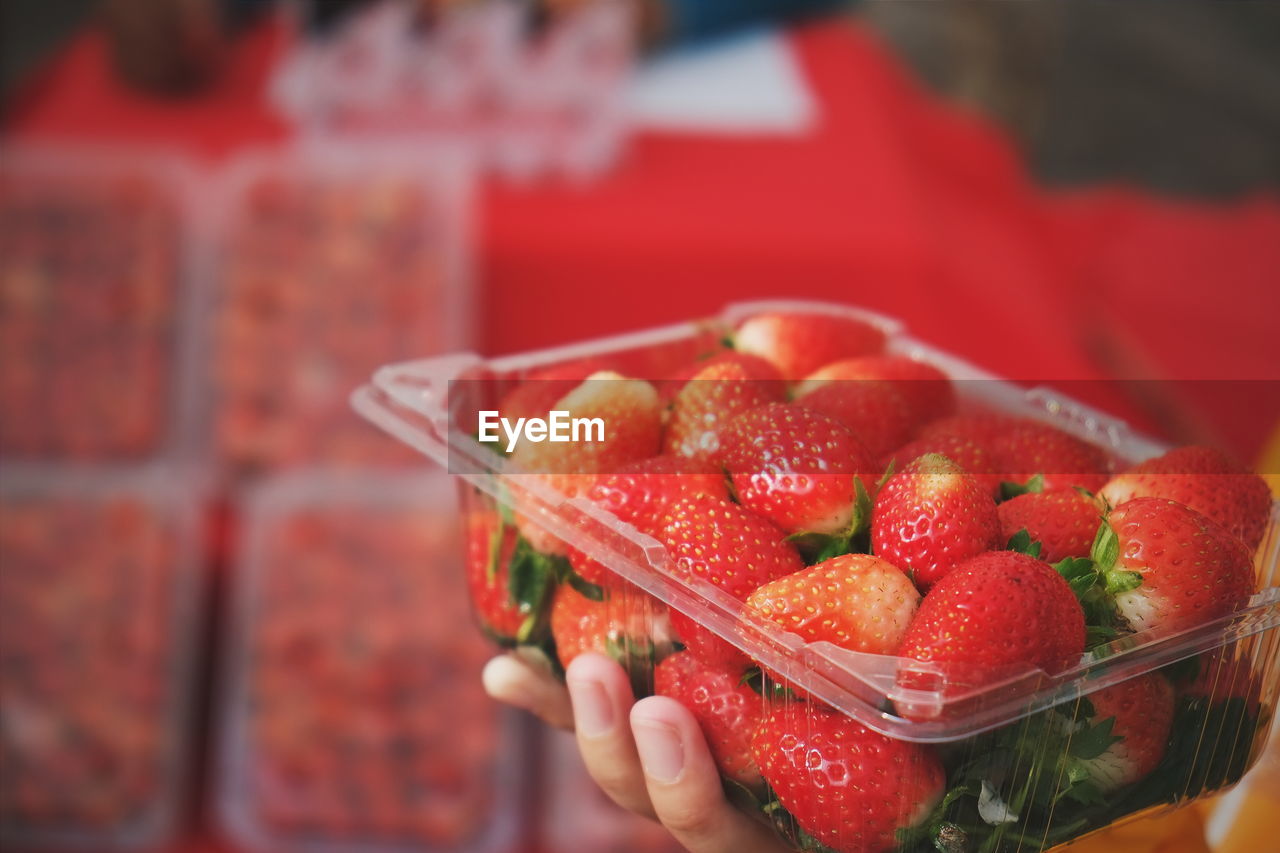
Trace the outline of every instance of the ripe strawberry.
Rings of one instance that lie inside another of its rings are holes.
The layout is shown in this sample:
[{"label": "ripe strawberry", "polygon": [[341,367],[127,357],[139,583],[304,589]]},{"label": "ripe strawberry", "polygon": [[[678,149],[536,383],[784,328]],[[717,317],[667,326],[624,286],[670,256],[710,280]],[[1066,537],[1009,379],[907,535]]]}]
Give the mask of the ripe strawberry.
[{"label": "ripe strawberry", "polygon": [[757,788],[763,782],[751,751],[751,738],[761,719],[764,701],[752,688],[743,683],[739,671],[707,665],[687,652],[678,652],[664,659],[654,672],[654,690],[657,694],[674,698],[690,710],[702,729],[716,763],[723,775],[749,788]]},{"label": "ripe strawberry", "polygon": [[882,331],[869,323],[846,317],[838,317],[822,314],[796,312],[762,314],[748,320],[739,327],[734,338],[734,349],[764,358],[776,365],[786,379],[800,380],[827,364],[844,359],[881,353],[886,339]]},{"label": "ripe strawberry", "polygon": [[914,461],[887,481],[876,498],[871,527],[871,539],[874,553],[906,571],[920,589],[927,590],[944,577],[957,562],[1003,545],[996,505],[988,492],[972,477],[944,456],[928,454]]},{"label": "ripe strawberry", "polygon": [[[625,466],[615,473],[601,476],[587,490],[586,497],[642,532],[657,537],[668,505],[683,497],[729,499],[725,477],[708,462],[682,457],[664,455],[651,458]],[[576,549],[570,548],[568,554],[570,563],[577,574],[589,583],[606,586],[616,586],[621,579],[609,569]]]},{"label": "ripe strawberry", "polygon": [[968,440],[977,444],[991,457],[995,469],[1004,480],[1021,484],[1038,474],[1043,478],[1042,488],[1046,490],[1078,486],[1095,493],[1106,481],[1111,461],[1102,449],[1042,422],[996,414],[983,413],[951,416],[929,424],[921,430],[921,438],[935,438],[946,435]]},{"label": "ripe strawberry", "polygon": [[1085,722],[1090,726],[1113,719],[1109,734],[1119,739],[1110,745],[1100,756],[1076,760],[1100,792],[1105,794],[1144,778],[1158,766],[1166,750],[1174,715],[1174,690],[1167,680],[1155,672],[1136,676],[1090,694],[1087,698],[1094,712]]},{"label": "ripe strawberry", "polygon": [[1039,541],[1043,547],[1039,557],[1047,562],[1054,563],[1068,557],[1088,558],[1102,517],[1099,503],[1074,489],[1058,489],[1053,491],[1027,493],[1013,498],[999,505],[998,512],[1001,525],[1001,538],[1006,541],[1023,529],[1027,531],[1032,541]]},{"label": "ripe strawberry", "polygon": [[907,403],[911,424],[916,427],[953,413],[956,407],[955,391],[949,378],[934,366],[902,356],[880,355],[843,360],[828,365],[809,375],[797,389],[797,396],[801,396],[825,382],[863,380],[886,380]]},{"label": "ripe strawberry", "polygon": [[[1085,646],[1085,623],[1082,608],[1070,586],[1051,566],[1037,559],[1011,551],[991,551],[957,564],[924,598],[897,654],[902,657],[942,664],[942,676],[904,668],[897,679],[900,686],[919,689],[942,689],[944,699],[1024,671],[1028,667],[1037,667],[1052,675],[1077,662]],[[903,702],[897,710],[905,716],[921,719],[939,715],[937,707],[922,707]]]},{"label": "ripe strawberry", "polygon": [[1242,541],[1210,519],[1174,501],[1161,498],[1135,498],[1112,510],[1094,548],[1093,560],[1115,602],[1118,617],[1135,631],[1159,628],[1168,632],[1191,627],[1231,613],[1254,593],[1254,573],[1251,554]]},{"label": "ripe strawberry", "polygon": [[[798,553],[785,539],[785,534],[769,521],[736,504],[723,501],[686,499],[672,505],[667,514],[660,539],[667,549],[668,569],[671,575],[686,582],[701,581],[717,587],[738,601],[743,601],[758,587],[775,579],[798,571],[804,567]],[[672,610],[671,624],[690,651],[705,662],[744,669],[751,663],[744,653],[682,613]]]},{"label": "ripe strawberry", "polygon": [[920,601],[920,595],[904,573],[883,559],[863,554],[849,554],[836,557],[763,585],[747,598],[749,608],[809,642],[825,641],[854,651],[892,655],[897,650]]},{"label": "ripe strawberry", "polygon": [[1242,699],[1247,714],[1256,718],[1260,712],[1262,681],[1248,659],[1231,657],[1224,648],[1216,651],[1200,655],[1196,662],[1195,675],[1184,683],[1177,685],[1179,694],[1188,697],[1201,697],[1212,703],[1219,703],[1232,699]]},{"label": "ripe strawberry", "polygon": [[501,399],[498,409],[503,416],[513,421],[518,418],[544,417],[555,407],[557,402],[581,384],[583,380],[596,373],[609,370],[608,365],[599,357],[575,360],[533,372]]},{"label": "ripe strawberry", "polygon": [[839,533],[848,529],[855,514],[855,479],[862,474],[865,487],[874,490],[874,463],[866,450],[846,427],[830,417],[793,405],[778,403],[762,407],[738,416],[721,434],[720,462],[730,474],[739,502],[789,532]]},{"label": "ripe strawberry", "polygon": [[556,589],[550,617],[550,628],[561,664],[566,668],[575,657],[587,652],[596,652],[607,655],[625,665],[633,661],[641,668],[650,667],[672,650],[670,625],[664,606],[647,595],[627,596],[618,600],[597,601],[585,596],[569,584],[563,584]]},{"label": "ripe strawberry", "polygon": [[553,442],[519,441],[509,460],[517,473],[507,477],[521,534],[541,553],[564,555],[568,547],[537,521],[537,516],[545,510],[536,498],[524,492],[533,481],[569,497],[580,495],[594,482],[594,474],[617,470],[622,466],[657,454],[661,435],[661,411],[656,392],[650,384],[642,380],[625,378],[615,373],[605,372],[592,375],[555,403],[552,409],[566,411],[574,418],[600,418],[605,424],[603,441]]},{"label": "ripe strawberry", "polygon": [[467,552],[466,561],[466,577],[471,603],[483,630],[502,645],[514,644],[522,633],[526,620],[536,615],[522,608],[510,593],[510,570],[518,542],[515,528],[505,525],[497,512],[483,510],[470,513],[466,519]]},{"label": "ripe strawberry", "polygon": [[684,364],[676,370],[668,373],[664,378],[654,383],[664,403],[670,404],[687,383],[707,368],[727,362],[737,362],[762,378],[766,379],[782,381],[782,376],[772,364],[764,359],[729,349],[723,349],[712,354]]},{"label": "ripe strawberry", "polygon": [[788,703],[774,707],[761,723],[752,740],[752,749],[759,769],[783,807],[794,817],[800,828],[827,847],[847,853],[879,853],[897,848],[896,832],[915,826],[926,818],[945,792],[945,771],[931,747],[886,737],[837,712],[814,704]]},{"label": "ripe strawberry", "polygon": [[971,475],[996,499],[1000,496],[1001,477],[996,473],[995,464],[989,453],[972,440],[955,435],[940,434],[930,437],[920,438],[884,455],[879,469],[887,471],[891,464],[897,472],[916,459],[928,453],[940,454],[950,459]]},{"label": "ripe strawberry", "polygon": [[761,359],[736,353],[714,361],[696,374],[679,392],[674,399],[663,445],[664,452],[687,457],[714,459],[718,452],[720,431],[738,415],[763,405],[783,400],[786,395],[786,387],[775,367]]},{"label": "ripe strawberry", "polygon": [[915,427],[908,402],[890,383],[876,380],[851,380],[819,383],[796,396],[796,404],[832,417],[849,428],[875,459],[909,440]]},{"label": "ripe strawberry", "polygon": [[1219,451],[1207,447],[1190,446],[1180,448],[1141,463],[1113,477],[1099,492],[1110,505],[1117,506],[1135,497],[1158,497],[1174,500],[1210,518],[1241,539],[1252,553],[1260,543],[1270,515],[1271,495],[1265,480],[1233,462]]}]

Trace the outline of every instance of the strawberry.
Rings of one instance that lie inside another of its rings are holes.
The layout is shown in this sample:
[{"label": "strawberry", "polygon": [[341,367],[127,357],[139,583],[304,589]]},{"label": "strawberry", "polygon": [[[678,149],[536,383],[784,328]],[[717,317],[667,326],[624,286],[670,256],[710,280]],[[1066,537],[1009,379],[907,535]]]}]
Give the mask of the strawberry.
[{"label": "strawberry", "polygon": [[718,452],[720,431],[738,415],[763,405],[783,400],[786,394],[785,384],[774,366],[758,358],[736,353],[714,360],[684,385],[674,399],[663,445],[664,452],[687,457],[714,459]]},{"label": "strawberry", "polygon": [[1262,681],[1248,659],[1230,656],[1226,648],[1203,654],[1196,660],[1195,674],[1179,686],[1179,695],[1206,699],[1212,703],[1220,703],[1232,699],[1241,700],[1248,715],[1255,717],[1259,716],[1261,704]]},{"label": "strawberry", "polygon": [[957,562],[1003,545],[996,505],[986,489],[946,457],[927,453],[888,479],[876,497],[871,526],[871,540],[874,553],[906,571],[922,590],[927,590],[944,577]]},{"label": "strawberry", "polygon": [[553,489],[565,497],[574,497],[587,490],[595,479],[590,475],[616,470],[622,466],[657,454],[661,435],[661,410],[655,389],[643,380],[625,378],[615,373],[603,372],[592,375],[555,403],[553,410],[567,411],[572,418],[600,418],[604,425],[604,441],[551,442],[519,441],[509,459],[516,471],[524,472],[507,476],[507,484],[512,489],[517,521],[521,534],[540,552],[563,556],[568,547],[537,521],[537,513],[545,511],[538,499],[524,492],[532,481]]},{"label": "strawberry", "polygon": [[906,403],[911,423],[914,427],[950,415],[956,408],[955,392],[950,380],[944,373],[933,366],[917,360],[895,355],[881,355],[849,359],[829,364],[808,376],[796,390],[798,398],[824,382],[882,380],[888,382]]},{"label": "strawberry", "polygon": [[792,405],[776,403],[753,410],[734,419],[721,434],[720,461],[731,476],[739,503],[779,525],[784,531],[834,534],[848,529],[855,515],[855,481],[860,473],[874,491],[873,459],[847,428],[830,417]]},{"label": "strawberry", "polygon": [[739,327],[734,338],[734,349],[764,358],[772,362],[788,380],[800,380],[827,364],[844,359],[881,353],[886,337],[881,330],[869,323],[851,318],[803,312],[785,312],[759,315],[748,320]]},{"label": "strawberry", "polygon": [[1110,505],[1117,506],[1135,497],[1158,497],[1174,500],[1212,519],[1240,538],[1252,553],[1260,543],[1270,515],[1271,495],[1265,480],[1233,462],[1219,451],[1207,447],[1189,446],[1173,450],[1163,455],[1138,464],[1117,475],[1105,484],[1100,494]]},{"label": "strawberry", "polygon": [[1069,557],[1088,558],[1102,517],[1099,503],[1074,489],[1058,489],[1051,491],[1027,493],[1013,498],[999,505],[998,511],[1001,527],[1001,538],[1007,541],[1021,530],[1026,530],[1031,540],[1040,542],[1042,546],[1040,558],[1052,564]]},{"label": "strawberry", "polygon": [[523,609],[510,593],[510,570],[519,540],[515,529],[504,524],[498,513],[483,510],[469,513],[465,525],[467,540],[466,565],[466,579],[472,605],[484,631],[499,643],[506,645],[515,644],[527,619],[534,615],[533,608]]},{"label": "strawberry", "polygon": [[[741,506],[726,501],[684,498],[669,507],[660,539],[666,547],[668,572],[684,582],[701,581],[713,585],[739,601],[743,601],[758,587],[775,579],[798,571],[804,567],[798,552],[785,540],[785,534],[772,523]],[[744,669],[751,663],[744,653],[684,614],[673,609],[671,616],[672,626],[690,651],[707,663]]]},{"label": "strawberry", "polygon": [[650,668],[671,650],[670,626],[665,609],[659,602],[646,595],[626,596],[617,600],[595,600],[584,595],[571,585],[563,584],[557,588],[551,610],[550,627],[560,662],[566,669],[574,658],[586,652],[596,652],[610,656],[626,666],[633,663],[640,669]]},{"label": "strawberry", "polygon": [[837,712],[815,705],[787,703],[774,707],[761,723],[752,740],[752,750],[761,772],[781,804],[804,832],[825,846],[846,853],[878,853],[897,848],[897,833],[923,822],[943,795],[945,784],[944,769],[931,747],[886,737]]},{"label": "strawberry", "polygon": [[[615,473],[601,476],[587,490],[586,497],[642,532],[657,537],[668,505],[683,497],[728,499],[728,491],[725,478],[715,467],[704,461],[674,456],[656,456],[623,467]],[[620,579],[606,567],[576,549],[570,548],[568,554],[571,566],[582,579],[595,585],[616,586]]]},{"label": "strawberry", "polygon": [[876,458],[909,440],[915,426],[906,400],[890,383],[876,380],[822,382],[795,397],[796,404],[829,416],[847,426]]},{"label": "strawberry", "polygon": [[728,362],[735,362],[764,379],[782,381],[782,376],[770,362],[754,356],[728,349],[724,349],[684,364],[674,371],[667,373],[663,379],[658,380],[655,384],[664,403],[670,404],[684,386],[707,368]]},{"label": "strawberry", "polygon": [[836,557],[763,585],[747,598],[748,608],[809,642],[825,641],[853,651],[888,654],[896,651],[919,604],[920,596],[912,583],[901,570],[880,558],[862,554],[849,554]]},{"label": "strawberry", "polygon": [[513,420],[517,418],[545,417],[552,409],[556,408],[556,403],[590,376],[609,369],[608,365],[599,357],[575,360],[535,371],[502,398],[498,407],[503,416]]},{"label": "strawberry", "polygon": [[[943,689],[944,697],[957,695],[1035,667],[1053,675],[1076,663],[1084,649],[1086,636],[1083,610],[1069,584],[1049,565],[1032,557],[1011,551],[990,551],[957,564],[924,598],[897,654],[902,657],[942,665],[941,684],[933,673],[904,668],[897,679],[901,686],[919,689]],[[899,712],[913,719],[937,716],[937,709],[899,703]]]},{"label": "strawberry", "polygon": [[973,477],[997,499],[1001,494],[1001,478],[996,472],[994,461],[988,452],[971,439],[955,435],[939,434],[934,436],[917,439],[883,456],[880,470],[888,470],[892,465],[895,470],[900,470],[916,459],[928,453],[936,453],[948,457]]},{"label": "strawberry", "polygon": [[1075,759],[1099,791],[1105,794],[1143,778],[1155,769],[1163,757],[1168,743],[1174,715],[1174,690],[1167,680],[1154,672],[1129,678],[1117,684],[1092,693],[1086,698],[1094,713],[1084,720],[1090,726],[1111,720],[1110,736],[1118,739],[1096,757]]},{"label": "strawberry", "polygon": [[980,446],[991,458],[994,468],[1006,481],[1022,485],[1038,474],[1044,490],[1077,486],[1096,493],[1106,481],[1111,461],[1102,449],[1040,421],[997,414],[983,413],[950,416],[926,425],[921,431],[921,437],[933,439],[944,435],[971,441]]},{"label": "strawberry", "polygon": [[1097,572],[1104,579],[1107,592],[1114,596],[1117,617],[1133,631],[1158,628],[1167,631],[1184,629],[1230,614],[1254,593],[1254,574],[1251,553],[1240,539],[1210,519],[1176,501],[1160,498],[1135,498],[1111,510],[1095,544],[1093,558]]},{"label": "strawberry", "polygon": [[654,671],[654,693],[674,698],[689,709],[701,727],[717,765],[724,776],[749,788],[758,788],[763,782],[751,751],[751,738],[761,719],[763,704],[761,696],[744,683],[739,671],[707,665],[687,652],[677,652],[663,660]]}]

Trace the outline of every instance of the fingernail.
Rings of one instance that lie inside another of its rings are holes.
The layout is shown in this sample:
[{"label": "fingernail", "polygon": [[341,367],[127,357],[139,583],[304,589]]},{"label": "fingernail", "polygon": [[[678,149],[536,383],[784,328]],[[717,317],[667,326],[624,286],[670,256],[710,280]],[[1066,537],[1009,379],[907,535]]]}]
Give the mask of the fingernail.
[{"label": "fingernail", "polygon": [[682,741],[676,728],[661,723],[645,722],[634,725],[634,732],[638,751],[644,771],[648,776],[656,781],[667,784],[674,783],[681,775],[684,764],[684,753]]},{"label": "fingernail", "polygon": [[569,682],[570,694],[574,715],[575,726],[580,733],[588,737],[597,737],[608,733],[614,728],[614,708],[600,682],[592,680]]}]

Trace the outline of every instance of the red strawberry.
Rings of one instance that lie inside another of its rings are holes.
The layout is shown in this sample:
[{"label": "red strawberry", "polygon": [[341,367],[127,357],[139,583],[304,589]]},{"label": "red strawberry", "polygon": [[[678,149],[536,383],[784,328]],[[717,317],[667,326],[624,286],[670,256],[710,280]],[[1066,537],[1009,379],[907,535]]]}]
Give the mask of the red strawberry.
[{"label": "red strawberry", "polygon": [[996,472],[994,461],[988,452],[972,440],[955,435],[939,434],[934,436],[917,439],[885,455],[880,466],[881,470],[888,470],[891,464],[898,472],[917,458],[929,453],[936,453],[948,457],[973,477],[997,499],[1000,494],[1001,477]]},{"label": "red strawberry", "polygon": [[824,365],[844,359],[881,353],[886,339],[882,331],[869,323],[846,317],[797,312],[764,314],[749,319],[738,328],[734,341],[735,350],[764,358],[776,365],[786,379],[800,380]]},{"label": "red strawberry", "polygon": [[765,701],[750,687],[742,683],[740,671],[709,666],[687,652],[679,652],[668,657],[659,664],[654,673],[654,693],[674,698],[690,710],[702,729],[718,767],[725,776],[749,788],[756,788],[763,782],[751,751],[751,738],[760,721]]},{"label": "red strawberry", "polygon": [[502,398],[498,409],[504,417],[513,420],[517,418],[545,417],[555,406],[557,402],[576,388],[584,380],[593,374],[609,370],[608,365],[600,358],[589,358],[576,360],[533,372]]},{"label": "red strawberry", "polygon": [[[623,467],[617,473],[601,476],[587,491],[585,496],[642,532],[657,537],[668,505],[683,497],[728,499],[728,491],[725,478],[715,467],[705,461],[673,456],[657,456]],[[585,580],[596,585],[616,586],[621,579],[606,567],[576,549],[570,548],[568,557],[576,573]]]},{"label": "red strawberry", "polygon": [[730,474],[740,503],[790,532],[839,533],[849,528],[855,509],[855,479],[862,473],[865,485],[874,490],[874,462],[847,428],[830,417],[792,405],[777,403],[759,408],[739,416],[722,432],[720,460]]},{"label": "red strawberry", "polygon": [[849,554],[833,558],[761,586],[746,599],[749,608],[809,642],[825,641],[853,651],[888,654],[896,651],[918,606],[920,595],[904,573],[883,559],[863,554]]},{"label": "red strawberry", "polygon": [[1001,538],[1006,541],[1025,528],[1032,541],[1039,541],[1042,546],[1040,557],[1047,562],[1054,563],[1068,557],[1086,558],[1090,556],[1092,545],[1102,516],[1099,503],[1075,490],[1070,488],[1023,494],[999,505],[998,512],[1001,525]]},{"label": "red strawberry", "polygon": [[929,424],[921,430],[921,438],[935,438],[945,435],[973,441],[990,455],[995,469],[1006,481],[1024,483],[1036,475],[1042,475],[1044,490],[1077,486],[1096,493],[1106,481],[1111,460],[1102,449],[1047,424],[1031,419],[984,413],[952,416]]},{"label": "red strawberry", "polygon": [[[717,587],[738,601],[743,601],[759,586],[802,569],[804,565],[798,553],[785,539],[785,534],[769,521],[736,504],[723,501],[682,499],[671,506],[666,517],[660,539],[667,548],[668,570],[674,577],[686,581],[702,581]],[[744,669],[751,663],[744,653],[682,613],[672,610],[672,626],[690,651],[706,662]]]},{"label": "red strawberry", "polygon": [[1189,446],[1180,448],[1141,463],[1114,477],[1104,486],[1100,494],[1110,505],[1115,506],[1137,497],[1159,497],[1177,501],[1217,522],[1242,540],[1251,551],[1257,550],[1270,516],[1271,496],[1265,480],[1233,462],[1219,451],[1207,447]]},{"label": "red strawberry", "polygon": [[1120,738],[1097,757],[1077,760],[1099,791],[1105,794],[1144,778],[1157,767],[1166,750],[1174,714],[1174,692],[1172,687],[1160,674],[1151,673],[1132,677],[1116,685],[1099,690],[1086,697],[1095,713],[1085,721],[1093,726],[1113,718],[1111,735]]},{"label": "red strawberry", "polygon": [[731,356],[717,359],[696,374],[676,395],[663,443],[664,452],[682,456],[713,459],[719,451],[719,432],[738,415],[763,405],[783,400],[786,394],[785,385],[775,367],[760,359],[735,353]]},{"label": "red strawberry", "polygon": [[927,453],[887,480],[876,497],[871,528],[873,552],[906,571],[921,589],[927,590],[945,576],[957,562],[1002,545],[996,505],[990,494],[972,477],[944,456]]},{"label": "red strawberry", "polygon": [[889,382],[907,403],[912,425],[917,426],[951,414],[956,408],[955,392],[950,380],[943,372],[929,364],[901,356],[881,355],[849,359],[829,364],[807,377],[797,390],[797,395],[804,394],[823,382],[859,380],[883,380]]},{"label": "red strawberry", "polygon": [[498,513],[491,511],[475,511],[466,517],[467,550],[466,575],[471,602],[483,629],[497,641],[504,644],[513,644],[522,632],[521,628],[532,614],[524,611],[511,596],[509,583],[510,569],[518,541],[515,528],[505,525]]},{"label": "red strawberry", "polygon": [[782,376],[770,362],[754,356],[728,349],[724,349],[713,354],[685,364],[654,384],[664,402],[670,404],[687,383],[709,367],[728,362],[736,362],[762,379],[782,381]]},{"label": "red strawberry", "polygon": [[617,470],[622,466],[657,454],[661,435],[661,411],[656,392],[650,384],[642,380],[625,378],[615,373],[600,373],[592,375],[555,403],[552,409],[568,412],[571,418],[598,418],[604,422],[604,441],[549,442],[519,441],[510,457],[513,468],[520,473],[507,477],[517,512],[517,523],[522,534],[539,552],[565,555],[568,547],[536,520],[542,508],[537,499],[521,492],[532,482],[540,483],[567,497],[581,495],[594,481],[594,474]]},{"label": "red strawberry", "polygon": [[909,440],[915,427],[907,400],[889,383],[872,380],[819,382],[809,390],[797,394],[795,404],[830,416],[848,427],[874,457],[878,457]]},{"label": "red strawberry", "polygon": [[1007,480],[1022,484],[1037,474],[1043,478],[1043,490],[1079,487],[1095,493],[1105,484],[1110,467],[1110,459],[1102,449],[1054,427],[1033,420],[1022,420],[999,433],[989,451],[993,455],[997,468]]},{"label": "red strawberry", "polygon": [[1117,615],[1135,631],[1157,628],[1173,631],[1194,626],[1231,613],[1254,593],[1254,573],[1251,554],[1242,541],[1213,521],[1175,501],[1159,498],[1136,498],[1112,509],[1093,556],[1098,572],[1105,578],[1107,591],[1115,596]]},{"label": "red strawberry", "polygon": [[1259,714],[1262,689],[1262,681],[1248,659],[1231,657],[1225,648],[1210,653],[1202,654],[1196,661],[1196,672],[1187,682],[1179,685],[1179,694],[1191,697],[1202,697],[1213,703],[1219,703],[1233,698],[1243,700],[1246,712],[1255,718]]},{"label": "red strawberry", "polygon": [[837,712],[813,704],[787,703],[772,708],[752,739],[752,749],[759,769],[778,799],[805,832],[824,845],[844,853],[880,853],[897,848],[896,832],[915,826],[927,817],[944,793],[946,774],[931,747],[886,737]]},{"label": "red strawberry", "polygon": [[[1036,667],[1054,675],[1076,662],[1085,648],[1085,616],[1074,592],[1063,577],[1045,562],[1013,551],[992,551],[959,563],[924,598],[897,654],[902,657],[943,665],[941,681],[932,673],[904,668],[897,679],[901,686],[919,689],[942,689],[945,699]],[[898,709],[904,715],[917,720],[939,715],[938,709],[901,702]]]},{"label": "red strawberry", "polygon": [[563,584],[556,591],[550,618],[550,626],[558,657],[565,668],[579,655],[588,652],[605,654],[625,664],[636,660],[641,667],[650,666],[671,651],[670,625],[664,606],[647,595],[627,596],[614,600],[596,601],[581,594],[569,584]]}]

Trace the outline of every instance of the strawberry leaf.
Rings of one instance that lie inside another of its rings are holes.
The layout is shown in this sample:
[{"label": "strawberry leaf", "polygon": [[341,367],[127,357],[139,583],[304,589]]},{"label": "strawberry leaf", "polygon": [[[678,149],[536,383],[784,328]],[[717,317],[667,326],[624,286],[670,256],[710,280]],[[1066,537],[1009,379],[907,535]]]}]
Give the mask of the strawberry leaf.
[{"label": "strawberry leaf", "polygon": [[896,462],[896,457],[895,459],[891,459],[886,469],[876,484],[876,494],[880,491],[895,472]]},{"label": "strawberry leaf", "polygon": [[1141,573],[1129,571],[1113,571],[1106,574],[1106,592],[1113,596],[1128,592],[1141,586],[1143,579]]},{"label": "strawberry leaf", "polygon": [[604,588],[588,581],[583,578],[571,569],[568,569],[563,580],[585,597],[596,602],[600,602],[604,600]]},{"label": "strawberry leaf", "polygon": [[1026,494],[1043,492],[1044,488],[1044,478],[1042,474],[1036,474],[1023,483],[1019,483],[1011,481],[1001,481],[1000,486],[1000,498],[1001,502]]},{"label": "strawberry leaf", "polygon": [[1068,751],[1072,757],[1083,760],[1088,760],[1096,758],[1104,754],[1113,744],[1124,739],[1119,736],[1115,736],[1112,732],[1116,717],[1109,717],[1097,724],[1087,725],[1072,736]]},{"label": "strawberry leaf", "polygon": [[1118,536],[1108,522],[1103,521],[1100,525],[1091,549],[1091,558],[1096,565],[1099,573],[1106,574],[1114,568],[1119,556]]},{"label": "strawberry leaf", "polygon": [[1039,559],[1041,554],[1042,544],[1038,541],[1033,541],[1025,526],[1012,536],[1008,541],[1005,549],[1030,556]]}]

